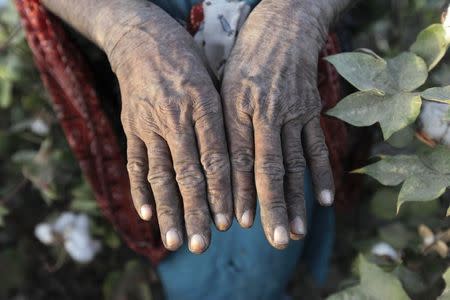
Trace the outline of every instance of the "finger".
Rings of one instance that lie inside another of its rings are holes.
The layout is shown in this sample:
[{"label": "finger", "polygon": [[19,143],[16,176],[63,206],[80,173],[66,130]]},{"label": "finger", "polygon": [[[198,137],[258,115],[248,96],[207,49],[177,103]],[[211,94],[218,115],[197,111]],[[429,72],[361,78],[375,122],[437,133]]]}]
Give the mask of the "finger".
[{"label": "finger", "polygon": [[255,176],[257,193],[261,209],[261,218],[266,237],[273,246],[279,249],[287,247],[289,241],[288,232],[288,220],[284,196],[283,179],[285,170],[284,169],[281,142],[281,129],[275,126],[261,125],[255,126]]},{"label": "finger", "polygon": [[148,164],[146,147],[142,140],[133,134],[127,134],[127,168],[129,176],[131,193],[135,208],[141,218],[146,221],[150,220],[152,216],[152,206],[153,198],[146,178],[148,171]]},{"label": "finger", "polygon": [[206,178],[207,196],[211,212],[214,217],[215,224],[218,230],[225,231],[231,226],[233,215],[233,207],[231,189],[230,166],[221,110],[220,109],[220,103],[217,99],[216,107],[213,111],[205,114],[196,120],[195,125],[198,146],[200,151],[201,161]]},{"label": "finger", "polygon": [[226,110],[226,120],[225,120],[227,131],[228,142],[230,153],[231,172],[233,196],[235,213],[237,220],[243,228],[250,228],[253,224],[256,211],[256,192],[254,174],[254,143],[253,128],[250,117],[246,115],[239,115],[233,110]]},{"label": "finger", "polygon": [[181,200],[179,194],[171,159],[169,149],[166,142],[158,135],[154,133],[146,134],[145,140],[147,147],[149,171],[147,177],[151,187],[154,196],[161,235],[162,240],[166,248],[173,251],[179,248],[182,244],[182,225],[183,223],[181,209]]},{"label": "finger", "polygon": [[206,196],[206,190],[205,181],[200,162],[193,127],[183,129],[182,132],[171,133],[167,136],[167,140],[171,153],[176,176],[176,180],[183,200],[184,210],[184,217],[186,229],[189,240],[189,248],[192,253],[201,253],[206,250],[209,245],[210,239],[210,216]]},{"label": "finger", "polygon": [[328,154],[328,151],[322,129],[320,123],[320,116],[315,117],[304,126],[303,133],[306,154],[307,160],[311,170],[312,178],[316,199],[324,206],[329,206],[333,204],[334,200],[334,186],[333,177]]},{"label": "finger", "polygon": [[301,139],[301,124],[300,120],[293,120],[284,125],[282,129],[282,138],[283,154],[285,170],[284,185],[286,202],[290,228],[290,234],[291,238],[297,240],[303,238],[306,233],[306,213],[304,197],[304,182],[305,160],[303,155],[303,151]]}]

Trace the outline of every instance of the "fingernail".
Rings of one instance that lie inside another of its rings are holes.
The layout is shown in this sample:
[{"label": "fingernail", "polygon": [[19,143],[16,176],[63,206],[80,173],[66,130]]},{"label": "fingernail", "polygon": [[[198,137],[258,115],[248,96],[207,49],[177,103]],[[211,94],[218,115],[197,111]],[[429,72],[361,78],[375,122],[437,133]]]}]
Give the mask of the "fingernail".
[{"label": "fingernail", "polygon": [[241,218],[240,222],[243,227],[248,228],[252,226],[252,214],[250,210],[248,210],[244,212]]},{"label": "fingernail", "polygon": [[150,205],[146,204],[144,204],[140,209],[140,215],[143,220],[148,221],[151,219],[152,215],[152,210]]},{"label": "fingernail", "polygon": [[319,201],[322,205],[327,206],[329,206],[333,204],[333,195],[331,191],[329,190],[322,190],[319,196]]},{"label": "fingernail", "polygon": [[289,240],[288,235],[286,229],[282,226],[277,226],[274,231],[274,243],[278,245],[284,245],[288,244]]},{"label": "fingernail", "polygon": [[229,219],[223,214],[220,213],[215,215],[215,223],[218,229],[222,231],[227,229],[229,225]]},{"label": "fingernail", "polygon": [[181,238],[177,230],[173,228],[166,233],[166,244],[169,249],[177,249],[181,244]]},{"label": "fingernail", "polygon": [[189,247],[192,253],[200,253],[205,249],[206,245],[206,243],[204,239],[201,235],[197,234],[196,234],[192,236],[190,240]]},{"label": "fingernail", "polygon": [[300,235],[305,235],[305,231],[306,232],[304,223],[300,217],[296,217],[290,224],[290,229],[293,234]]}]

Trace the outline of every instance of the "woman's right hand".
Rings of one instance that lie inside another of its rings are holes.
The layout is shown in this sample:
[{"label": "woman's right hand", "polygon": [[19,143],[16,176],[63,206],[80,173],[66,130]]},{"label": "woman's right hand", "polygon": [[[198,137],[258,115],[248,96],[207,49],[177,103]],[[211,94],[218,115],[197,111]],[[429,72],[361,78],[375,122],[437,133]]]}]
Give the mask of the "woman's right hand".
[{"label": "woman's right hand", "polygon": [[225,136],[220,98],[191,37],[183,28],[164,12],[153,4],[147,8],[155,11],[151,18],[136,26],[128,28],[107,54],[119,81],[122,97],[122,108],[121,119],[127,138],[127,167],[130,179],[132,197],[136,208],[142,219],[149,220],[156,209],[162,239],[167,249],[174,250],[180,247],[185,226],[189,243],[189,249],[195,253],[200,253],[207,249],[210,241],[210,212],[214,218],[216,226],[219,230],[227,230],[232,222],[232,198],[230,182],[230,167]]},{"label": "woman's right hand", "polygon": [[210,216],[213,215],[218,230],[227,230],[232,222],[232,197],[230,183],[230,167],[225,136],[220,98],[193,39],[184,28],[157,6],[145,0],[69,0],[41,0],[44,5],[102,48],[106,53],[119,82],[122,96],[122,108],[121,119],[127,138],[127,163],[134,205],[142,219],[149,220],[156,211],[164,245],[170,250],[175,250],[181,246],[186,230],[190,250],[196,254],[206,250],[210,241]]}]

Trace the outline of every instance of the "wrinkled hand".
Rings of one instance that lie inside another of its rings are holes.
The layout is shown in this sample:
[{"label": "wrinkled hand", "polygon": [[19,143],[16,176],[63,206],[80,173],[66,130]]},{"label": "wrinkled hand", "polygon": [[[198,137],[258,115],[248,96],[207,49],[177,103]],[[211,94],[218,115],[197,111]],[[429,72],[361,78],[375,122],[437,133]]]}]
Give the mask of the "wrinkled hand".
[{"label": "wrinkled hand", "polygon": [[191,37],[183,28],[156,6],[151,7],[159,12],[157,16],[153,15],[149,21],[133,27],[122,36],[107,53],[120,85],[122,97],[122,111],[121,118],[127,138],[127,164],[131,185],[132,197],[137,211],[144,220],[150,220],[155,205],[163,242],[167,249],[174,250],[181,246],[183,231],[183,211],[185,226],[189,240],[189,247],[192,252],[200,253],[207,249],[210,239],[210,214],[214,216],[216,225],[219,230],[227,230],[232,221],[232,201],[229,160],[227,151],[220,98],[206,69]]},{"label": "wrinkled hand", "polygon": [[286,1],[270,0],[263,0],[250,15],[239,36],[226,67],[221,94],[222,94],[232,170],[232,184],[236,216],[242,227],[250,227],[254,220],[257,194],[260,204],[262,221],[266,237],[273,246],[280,249],[286,247],[289,241],[289,232],[292,239],[298,239],[306,235],[306,218],[304,198],[304,188],[305,156],[310,168],[316,197],[322,205],[332,205],[334,196],[334,187],[327,150],[319,119],[321,104],[317,87],[317,70],[318,54],[325,41],[327,29],[313,14],[309,14],[308,1],[290,0]]}]

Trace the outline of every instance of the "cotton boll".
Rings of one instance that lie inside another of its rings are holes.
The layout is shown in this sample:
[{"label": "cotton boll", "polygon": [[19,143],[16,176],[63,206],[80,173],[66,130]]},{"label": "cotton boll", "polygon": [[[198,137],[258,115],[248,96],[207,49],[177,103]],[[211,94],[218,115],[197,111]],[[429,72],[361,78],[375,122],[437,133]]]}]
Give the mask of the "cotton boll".
[{"label": "cotton boll", "polygon": [[89,220],[87,216],[83,214],[79,214],[75,219],[74,222],[74,226],[75,226],[77,230],[81,230],[87,232],[89,232],[89,228],[90,224]]},{"label": "cotton boll", "polygon": [[71,257],[76,261],[80,263],[87,263],[91,261],[94,257],[96,253],[100,250],[100,242],[92,240],[88,233],[83,230],[73,230],[67,238],[64,243],[64,247]]},{"label": "cotton boll", "polygon": [[40,223],[42,224],[38,224],[35,228],[34,233],[37,239],[38,239],[44,244],[49,245],[55,242],[55,237],[51,225],[47,223]]},{"label": "cotton boll", "polygon": [[54,223],[53,226],[54,231],[59,232],[57,233],[63,234],[68,230],[69,230],[74,226],[76,219],[76,215],[70,212],[63,212]]},{"label": "cotton boll", "polygon": [[31,131],[34,133],[38,135],[43,136],[47,135],[49,131],[49,128],[47,124],[41,119],[35,119],[35,120],[31,122],[30,127]]},{"label": "cotton boll", "polygon": [[429,102],[424,102],[422,108],[420,119],[420,123],[422,131],[430,138],[438,142],[448,145],[450,144],[450,134],[449,123],[447,119],[448,115],[449,105],[443,103]]},{"label": "cotton boll", "polygon": [[51,224],[44,223],[37,226],[35,232],[36,237],[45,244],[51,244],[56,241],[55,234],[61,239],[68,254],[76,261],[80,263],[86,263],[90,262],[101,248],[100,242],[92,239],[89,229],[90,225],[90,221],[87,215],[83,214],[76,215],[76,214],[69,212],[64,212]]},{"label": "cotton boll", "polygon": [[387,257],[395,261],[399,261],[400,260],[400,256],[396,250],[390,245],[386,243],[382,242],[381,242],[373,246],[373,247],[371,251],[373,255],[385,257]]},{"label": "cotton boll", "polygon": [[442,144],[448,146],[450,146],[450,128],[449,128],[444,135],[441,140]]}]

